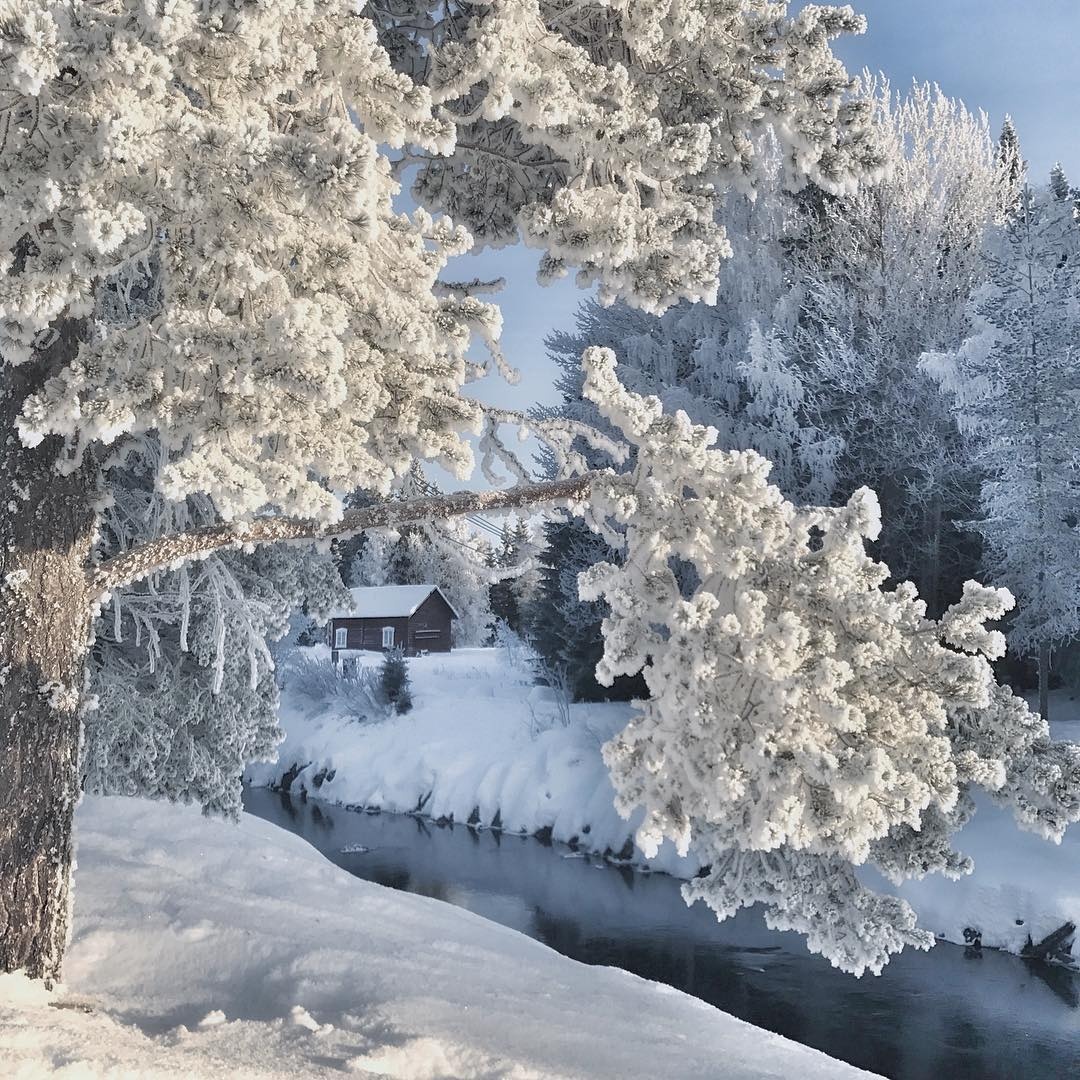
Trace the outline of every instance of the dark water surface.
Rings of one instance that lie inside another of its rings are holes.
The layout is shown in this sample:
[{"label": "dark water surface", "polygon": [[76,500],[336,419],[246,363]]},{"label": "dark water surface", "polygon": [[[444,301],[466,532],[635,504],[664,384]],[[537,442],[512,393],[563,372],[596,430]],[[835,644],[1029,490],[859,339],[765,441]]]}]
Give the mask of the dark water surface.
[{"label": "dark water surface", "polygon": [[635,873],[522,837],[458,827],[440,828],[412,817],[351,811],[310,800],[305,803],[262,789],[245,791],[246,810],[301,835],[334,862],[365,880],[450,902],[522,932],[581,962],[614,966],[677,987],[739,1017],[874,1072],[902,1080],[1080,1080],[1080,978],[1066,971],[1027,963],[1015,957],[986,950],[979,955],[943,942],[927,954],[908,951],[893,960],[881,977],[851,978],[808,953],[798,935],[768,931],[758,911],[746,911],[722,925],[700,904],[688,909],[680,897],[678,881],[666,876]]}]

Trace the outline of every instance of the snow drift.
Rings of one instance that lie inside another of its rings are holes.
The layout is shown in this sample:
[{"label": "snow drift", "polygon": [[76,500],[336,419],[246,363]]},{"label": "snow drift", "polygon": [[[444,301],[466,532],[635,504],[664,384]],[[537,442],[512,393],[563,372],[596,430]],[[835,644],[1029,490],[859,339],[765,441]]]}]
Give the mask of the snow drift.
[{"label": "snow drift", "polygon": [[838,1078],[870,1075],[726,1015],[686,995],[613,969],[582,966],[517,933],[445,904],[359,881],[330,863],[298,838],[248,815],[238,825],[203,818],[197,810],[135,800],[88,798],[77,815],[80,846],[75,932],[65,969],[67,984],[51,993],[20,976],[0,976],[0,1075],[20,1077],[317,1077],[356,1073],[425,1080],[589,1078]]}]

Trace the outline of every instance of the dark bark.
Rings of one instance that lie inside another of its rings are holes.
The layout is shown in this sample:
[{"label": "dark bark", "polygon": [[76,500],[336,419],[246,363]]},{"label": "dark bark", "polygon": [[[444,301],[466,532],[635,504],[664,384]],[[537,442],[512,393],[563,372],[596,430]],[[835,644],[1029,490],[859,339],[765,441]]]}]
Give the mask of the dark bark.
[{"label": "dark bark", "polygon": [[1033,942],[1029,934],[1027,942],[1021,952],[1021,956],[1027,959],[1033,959],[1048,962],[1056,959],[1071,958],[1069,947],[1076,930],[1075,923],[1067,922],[1037,943]]},{"label": "dark bark", "polygon": [[77,350],[78,324],[67,322],[30,365],[5,369],[0,411],[0,765],[0,971],[18,971],[51,981],[57,977],[68,934],[72,851],[72,819],[79,792],[78,764],[80,727],[79,700],[83,689],[91,596],[85,573],[95,524],[90,495],[93,486],[88,466],[61,476],[54,467],[62,449],[58,438],[47,439],[32,449],[23,446],[14,428],[23,400]]},{"label": "dark bark", "polygon": [[1040,644],[1038,662],[1039,711],[1044,720],[1049,720],[1049,682],[1051,649],[1048,641],[1044,639]]}]

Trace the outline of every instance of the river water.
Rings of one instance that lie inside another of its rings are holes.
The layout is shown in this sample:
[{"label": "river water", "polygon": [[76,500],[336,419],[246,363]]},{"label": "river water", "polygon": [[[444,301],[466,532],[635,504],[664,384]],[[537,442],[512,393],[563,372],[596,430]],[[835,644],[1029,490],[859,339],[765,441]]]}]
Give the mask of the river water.
[{"label": "river water", "polygon": [[855,980],[808,953],[799,936],[767,930],[758,911],[747,911],[721,925],[703,905],[686,908],[676,880],[661,874],[641,874],[527,838],[458,826],[441,828],[413,817],[352,811],[311,800],[305,803],[264,789],[247,789],[244,806],[250,812],[301,835],[334,862],[362,879],[452,903],[522,932],[581,962],[615,966],[678,988],[739,1017],[874,1072],[904,1080],[1080,1080],[1080,976],[988,950],[977,952],[943,943],[927,954],[908,951],[893,960],[882,976]]}]

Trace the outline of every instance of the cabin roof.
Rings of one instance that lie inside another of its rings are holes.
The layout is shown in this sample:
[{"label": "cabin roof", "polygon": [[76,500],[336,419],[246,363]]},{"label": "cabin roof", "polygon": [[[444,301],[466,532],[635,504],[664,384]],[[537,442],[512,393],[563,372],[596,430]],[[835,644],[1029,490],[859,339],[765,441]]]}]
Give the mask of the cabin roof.
[{"label": "cabin roof", "polygon": [[392,585],[369,587],[357,587],[349,590],[352,597],[352,610],[339,613],[341,617],[380,618],[411,617],[432,593],[438,593],[450,609],[454,618],[460,617],[439,587],[431,584],[414,585]]}]

